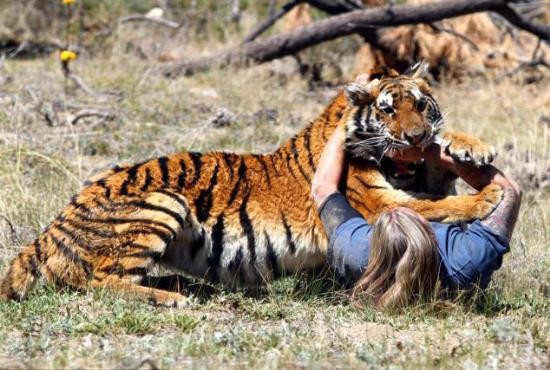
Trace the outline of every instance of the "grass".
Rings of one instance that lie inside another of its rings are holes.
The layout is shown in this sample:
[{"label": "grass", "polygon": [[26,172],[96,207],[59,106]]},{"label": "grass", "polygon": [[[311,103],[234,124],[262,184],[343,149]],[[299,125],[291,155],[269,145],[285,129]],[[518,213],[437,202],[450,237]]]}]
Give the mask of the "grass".
[{"label": "grass", "polygon": [[[153,366],[161,368],[302,368],[394,367],[399,368],[483,368],[488,367],[549,368],[550,294],[550,252],[549,125],[541,118],[550,116],[549,75],[545,74],[539,82],[527,85],[512,79],[490,80],[478,79],[444,83],[435,88],[435,94],[448,115],[448,127],[471,132],[494,144],[500,153],[496,164],[516,177],[524,189],[524,201],[511,249],[485,296],[457,302],[446,308],[413,307],[402,313],[382,314],[368,308],[361,311],[350,306],[345,293],[323,276],[289,276],[257,292],[214,289],[212,294],[198,297],[189,309],[169,309],[121,298],[103,291],[55,291],[41,285],[23,302],[0,303],[0,368],[131,368]],[[121,34],[103,58],[82,58],[74,63],[74,71],[97,90],[117,93],[93,98],[70,86],[67,96],[56,58],[21,62],[7,61],[0,72],[0,266],[1,270],[22,244],[30,241],[54,216],[87,177],[116,163],[127,163],[183,149],[267,152],[274,149],[316,116],[338,89],[323,87],[310,89],[308,82],[295,73],[292,59],[247,69],[215,71],[187,78],[167,80],[154,73],[154,60],[140,61],[127,46],[130,42],[147,50],[159,38],[164,41],[170,34],[160,30],[148,37],[147,28],[135,27],[132,37]],[[83,120],[73,127],[64,123],[65,110],[59,110],[59,122],[49,126],[42,113],[57,102],[98,106],[115,112],[115,121]],[[341,71],[349,71],[353,62],[348,54],[336,55],[337,43],[311,53],[320,60],[330,49],[331,57],[339,59]],[[230,109],[237,117],[228,127],[218,128],[208,124],[219,108]],[[183,47],[186,52],[207,50],[206,44],[189,42]],[[329,80],[335,86],[351,76]]]}]

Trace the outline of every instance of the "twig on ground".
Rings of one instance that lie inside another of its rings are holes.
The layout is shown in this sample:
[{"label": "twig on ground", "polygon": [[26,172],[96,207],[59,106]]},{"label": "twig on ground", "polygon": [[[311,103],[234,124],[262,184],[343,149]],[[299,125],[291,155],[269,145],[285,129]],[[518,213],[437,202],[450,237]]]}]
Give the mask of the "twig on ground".
[{"label": "twig on ground", "polygon": [[224,107],[222,107],[217,110],[215,115],[209,119],[208,123],[215,127],[223,127],[228,126],[234,121],[236,117],[235,113]]},{"label": "twig on ground", "polygon": [[93,89],[85,83],[84,82],[80,77],[75,74],[71,72],[67,74],[67,78],[71,80],[81,89],[87,94],[91,96],[98,96],[99,94]]},{"label": "twig on ground", "polygon": [[521,62],[520,65],[505,74],[506,77],[510,77],[518,72],[523,69],[528,68],[533,68],[539,66],[541,66],[550,69],[550,63],[546,61],[543,57],[540,57],[533,60],[524,62]]},{"label": "twig on ground", "polygon": [[31,98],[36,105],[38,105],[40,102],[40,100],[38,96],[34,90],[34,89],[29,86],[27,86],[26,85],[25,90],[27,93]]},{"label": "twig on ground", "polygon": [[542,40],[539,38],[535,47],[534,51],[533,51],[531,59],[535,59],[537,55],[539,50],[540,50],[540,45],[541,47]]},{"label": "twig on ground", "polygon": [[138,370],[145,369],[146,367],[151,370],[158,370],[160,369],[152,359],[147,358],[147,359],[142,360],[136,367],[134,370]]},{"label": "twig on ground", "polygon": [[431,22],[433,23],[428,23],[429,26],[436,31],[442,33],[447,33],[460,39],[464,41],[469,45],[471,46],[473,50],[478,51],[479,47],[470,39],[466,36],[465,35],[451,29],[446,28],[442,27],[435,22]]},{"label": "twig on ground", "polygon": [[57,118],[57,113],[54,105],[48,102],[44,102],[38,107],[39,112],[44,118],[49,126],[54,127],[52,126],[56,126],[60,123],[59,122]]},{"label": "twig on ground", "polygon": [[28,41],[24,41],[20,43],[17,48],[8,54],[9,59],[10,58],[14,58],[21,52],[27,48],[30,44]]},{"label": "twig on ground", "polygon": [[241,13],[240,0],[232,0],[231,9],[231,19],[238,25],[240,21],[241,15]]},{"label": "twig on ground", "polygon": [[136,14],[125,16],[119,19],[118,24],[123,24],[131,22],[141,21],[150,22],[163,26],[174,29],[181,28],[182,24],[160,17],[154,17]]},{"label": "twig on ground", "polygon": [[531,57],[530,61],[521,62],[519,66],[510,71],[505,73],[504,76],[509,77],[517,73],[523,69],[528,68],[533,68],[539,66],[545,67],[550,69],[550,63],[546,61],[544,53],[539,56],[537,56],[541,46],[542,40],[539,38]]},{"label": "twig on ground", "polygon": [[112,120],[117,116],[113,113],[108,111],[104,111],[95,109],[82,109],[73,116],[69,121],[70,125],[75,125],[78,121],[84,118],[93,117],[97,117],[102,118],[106,120]]},{"label": "twig on ground", "polygon": [[[79,76],[69,70],[66,74],[66,78],[70,79],[72,81],[81,89],[88,95],[94,97],[98,98],[113,97],[113,96],[120,97],[120,92],[114,91],[98,91],[94,89],[84,82]],[[100,99],[103,100],[105,99]]]},{"label": "twig on ground", "polygon": [[150,22],[158,25],[167,27],[175,30],[180,29],[183,25],[183,23],[180,23],[163,18],[164,17],[146,15],[136,14],[125,16],[120,18],[110,27],[97,33],[102,39],[103,42],[110,37],[120,25],[127,23],[134,22],[142,22],[140,21]]},{"label": "twig on ground", "polygon": [[20,242],[15,228],[11,221],[10,222],[9,218],[1,214],[0,215],[0,219],[3,219],[7,224],[10,230],[12,242],[15,244],[19,244]]}]

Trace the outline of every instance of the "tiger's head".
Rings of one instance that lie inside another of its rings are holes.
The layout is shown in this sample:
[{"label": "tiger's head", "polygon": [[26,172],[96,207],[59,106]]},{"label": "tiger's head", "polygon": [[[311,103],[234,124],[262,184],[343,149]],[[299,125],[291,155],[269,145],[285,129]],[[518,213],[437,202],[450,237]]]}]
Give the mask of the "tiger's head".
[{"label": "tiger's head", "polygon": [[348,110],[346,126],[346,149],[353,156],[380,162],[386,152],[402,150],[411,147],[426,147],[434,141],[443,124],[443,119],[437,103],[431,95],[429,86],[424,78],[427,74],[427,63],[421,62],[416,64],[402,75],[393,70],[387,70],[369,75],[360,75],[355,82],[348,84],[345,88],[345,92],[348,102]]}]

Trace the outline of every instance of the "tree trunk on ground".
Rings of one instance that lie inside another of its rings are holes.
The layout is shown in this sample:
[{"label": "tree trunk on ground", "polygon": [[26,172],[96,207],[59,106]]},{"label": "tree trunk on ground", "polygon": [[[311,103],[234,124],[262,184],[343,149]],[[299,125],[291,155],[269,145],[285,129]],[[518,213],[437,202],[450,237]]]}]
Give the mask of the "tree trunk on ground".
[{"label": "tree trunk on ground", "polygon": [[463,0],[452,0],[454,1],[439,2],[416,5],[387,6],[381,8],[358,10],[331,17],[287,33],[279,34],[263,40],[246,43],[236,48],[223,51],[215,55],[173,65],[163,69],[163,72],[168,78],[182,73],[188,75],[198,72],[207,70],[214,66],[219,66],[250,61],[258,63],[262,63],[293,54],[312,46],[344,36],[382,27],[390,27],[411,24],[436,22],[440,20],[483,11],[493,11],[498,13],[510,22],[518,27],[536,35],[545,41],[550,41],[550,26],[533,23],[520,16],[508,6],[509,0],[481,0],[477,1]]}]

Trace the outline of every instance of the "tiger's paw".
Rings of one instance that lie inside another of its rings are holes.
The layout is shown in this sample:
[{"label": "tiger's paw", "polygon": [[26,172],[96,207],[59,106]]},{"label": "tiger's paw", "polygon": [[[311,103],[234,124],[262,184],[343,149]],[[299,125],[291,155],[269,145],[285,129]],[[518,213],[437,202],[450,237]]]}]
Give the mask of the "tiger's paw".
[{"label": "tiger's paw", "polygon": [[497,154],[495,147],[486,144],[476,137],[460,132],[450,132],[445,134],[444,134],[441,145],[445,148],[445,151],[455,159],[461,163],[473,165],[478,167],[492,163]]},{"label": "tiger's paw", "polygon": [[163,297],[158,297],[158,296],[153,299],[153,303],[158,306],[178,308],[188,307],[191,303],[190,299],[182,294],[171,292],[166,292]]},{"label": "tiger's paw", "polygon": [[489,184],[482,189],[477,195],[478,199],[475,206],[473,209],[475,213],[471,219],[483,219],[490,215],[492,212],[498,205],[502,199],[503,195],[503,191],[501,187],[495,184]]}]

